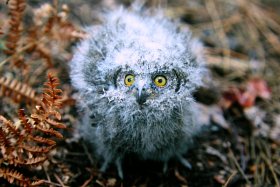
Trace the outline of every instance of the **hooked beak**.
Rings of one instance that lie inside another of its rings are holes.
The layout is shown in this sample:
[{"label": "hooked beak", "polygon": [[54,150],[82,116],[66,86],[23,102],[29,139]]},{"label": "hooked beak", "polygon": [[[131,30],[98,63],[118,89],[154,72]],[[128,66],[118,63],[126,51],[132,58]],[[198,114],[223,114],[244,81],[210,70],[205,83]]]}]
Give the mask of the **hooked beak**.
[{"label": "hooked beak", "polygon": [[137,89],[136,97],[136,101],[137,101],[139,105],[141,105],[145,103],[147,99],[150,95],[147,91],[146,85],[145,82],[147,81],[141,80],[140,80],[137,85],[136,89]]}]

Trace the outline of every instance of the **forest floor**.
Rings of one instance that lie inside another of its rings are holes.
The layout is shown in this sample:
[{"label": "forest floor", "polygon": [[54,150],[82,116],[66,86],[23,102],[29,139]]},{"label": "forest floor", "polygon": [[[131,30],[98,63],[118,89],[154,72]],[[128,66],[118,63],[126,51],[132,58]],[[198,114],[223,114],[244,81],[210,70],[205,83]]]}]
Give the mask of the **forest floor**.
[{"label": "forest floor", "polygon": [[[81,31],[84,26],[99,23],[98,12],[105,8],[114,8],[121,3],[129,7],[130,0],[116,1],[112,0],[98,1],[65,0],[41,1],[29,0],[25,5],[24,13],[19,7],[17,16],[22,18],[14,22],[20,22],[16,31],[9,29],[16,26],[10,20],[11,16],[9,5],[16,0],[5,1],[1,0],[0,7],[0,115],[17,124],[18,118],[18,109],[24,108],[27,114],[31,114],[37,101],[22,85],[26,84],[38,95],[42,92],[43,84],[46,80],[46,72],[51,72],[60,79],[60,88],[64,92],[61,113],[63,123],[68,127],[64,130],[59,130],[65,138],[57,141],[56,147],[48,153],[48,160],[36,167],[20,167],[5,161],[2,143],[1,134],[0,139],[1,147],[0,168],[9,167],[22,173],[29,179],[42,179],[46,183],[41,186],[142,186],[180,186],[189,187],[218,186],[231,187],[242,186],[246,187],[251,186],[267,187],[280,186],[280,51],[280,2],[276,0],[265,1],[257,0],[240,0],[236,1],[220,0],[202,0],[148,1],[147,6],[155,7],[160,5],[165,8],[165,12],[168,17],[179,20],[183,27],[189,27],[195,37],[199,38],[205,45],[206,65],[210,74],[203,87],[199,88],[194,94],[202,113],[200,117],[205,125],[203,130],[194,140],[194,144],[184,156],[192,165],[192,169],[187,169],[174,159],[170,161],[167,173],[162,173],[162,163],[140,160],[130,157],[124,160],[124,180],[119,179],[115,166],[111,166],[104,174],[99,171],[100,164],[92,153],[89,146],[81,140],[75,139],[79,115],[73,98],[76,94],[70,84],[68,69],[68,63],[72,57],[75,46],[87,34]],[[0,174],[0,186],[12,186],[4,178]],[[2,80],[16,80],[20,88],[16,87],[11,81],[7,83]],[[1,119],[0,128],[4,128]]]}]

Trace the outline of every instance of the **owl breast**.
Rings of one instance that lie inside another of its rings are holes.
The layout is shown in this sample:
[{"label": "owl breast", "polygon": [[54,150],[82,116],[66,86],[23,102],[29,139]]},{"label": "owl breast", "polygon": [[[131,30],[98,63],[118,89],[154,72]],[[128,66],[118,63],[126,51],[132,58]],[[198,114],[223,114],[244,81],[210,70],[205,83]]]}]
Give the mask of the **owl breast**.
[{"label": "owl breast", "polygon": [[[170,109],[166,111],[159,111],[158,109],[144,108],[141,110],[133,111],[133,108],[128,106],[131,112],[128,112],[125,117],[122,112],[118,112],[119,109],[115,108],[113,112],[114,116],[108,115],[103,117],[103,123],[101,123],[96,128],[95,135],[100,138],[96,139],[102,139],[102,144],[107,147],[118,155],[130,153],[134,153],[144,159],[162,160],[165,161],[174,155],[174,152],[184,152],[187,148],[182,145],[187,143],[188,133],[184,127],[184,120],[180,114],[183,114],[177,109]],[[166,114],[165,112],[171,112],[170,114]]]}]

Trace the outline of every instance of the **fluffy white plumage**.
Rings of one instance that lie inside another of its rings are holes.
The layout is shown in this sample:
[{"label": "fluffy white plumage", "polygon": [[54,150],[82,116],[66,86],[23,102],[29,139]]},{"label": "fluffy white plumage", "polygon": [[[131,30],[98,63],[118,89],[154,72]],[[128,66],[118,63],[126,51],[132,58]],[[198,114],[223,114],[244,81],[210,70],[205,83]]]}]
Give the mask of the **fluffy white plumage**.
[{"label": "fluffy white plumage", "polygon": [[[90,37],[80,43],[71,62],[71,77],[73,85],[79,92],[81,97],[79,103],[80,107],[84,112],[81,128],[81,135],[94,145],[97,154],[105,160],[102,169],[106,169],[108,163],[114,162],[117,166],[119,174],[122,178],[121,160],[126,154],[133,153],[144,159],[160,160],[167,163],[170,158],[177,157],[187,166],[187,162],[181,157],[186,151],[193,135],[199,131],[200,127],[196,120],[196,110],[192,96],[192,92],[200,85],[204,72],[203,66],[204,62],[201,42],[191,37],[191,32],[187,30],[180,30],[179,23],[169,20],[159,11],[137,10],[120,9],[104,14],[103,24],[98,25],[87,28]],[[166,80],[166,84],[162,86],[156,85]],[[126,80],[130,81],[131,85],[127,84]],[[159,76],[160,82],[155,81]],[[127,79],[128,75],[133,79]]]}]

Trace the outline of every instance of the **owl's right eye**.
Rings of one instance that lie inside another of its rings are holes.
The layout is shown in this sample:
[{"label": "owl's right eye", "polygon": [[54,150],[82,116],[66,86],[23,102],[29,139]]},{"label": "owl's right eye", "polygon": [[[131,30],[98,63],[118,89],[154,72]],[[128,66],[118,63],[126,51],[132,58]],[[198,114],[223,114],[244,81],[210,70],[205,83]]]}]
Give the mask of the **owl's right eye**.
[{"label": "owl's right eye", "polygon": [[130,74],[129,74],[125,76],[125,78],[124,82],[126,86],[132,86],[135,80],[135,79],[134,75]]}]

